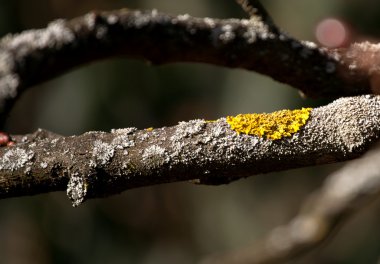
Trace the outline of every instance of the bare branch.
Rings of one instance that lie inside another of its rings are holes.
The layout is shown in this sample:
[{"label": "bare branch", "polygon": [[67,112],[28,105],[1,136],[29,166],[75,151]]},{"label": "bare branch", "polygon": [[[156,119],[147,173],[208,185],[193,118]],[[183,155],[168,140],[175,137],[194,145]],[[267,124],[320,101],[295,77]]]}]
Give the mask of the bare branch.
[{"label": "bare branch", "polygon": [[252,246],[232,252],[211,257],[201,263],[208,264],[216,263],[225,264],[268,264],[283,263],[312,250],[332,235],[351,214],[372,201],[380,195],[380,172],[379,168],[380,160],[380,145],[378,144],[375,149],[367,153],[363,158],[351,162],[335,173],[328,177],[321,189],[311,195],[304,205],[300,213],[290,222],[286,225],[274,229],[266,238]]},{"label": "bare branch", "polygon": [[163,183],[191,180],[204,184],[221,184],[256,174],[314,165],[330,163],[356,158],[364,152],[379,135],[380,129],[380,117],[377,110],[380,106],[380,96],[365,96],[339,99],[329,105],[311,110],[309,119],[299,132],[279,140],[272,140],[244,134],[237,134],[223,118],[212,122],[201,120],[181,122],[176,126],[149,130],[138,130],[131,128],[112,131],[111,133],[99,132],[89,132],[79,136],[65,137],[42,131],[26,136],[13,136],[15,146],[0,148],[0,198],[37,194],[43,192],[66,190],[76,206],[88,198],[107,196],[132,188]]},{"label": "bare branch", "polygon": [[[379,46],[366,43],[341,50],[330,50],[317,47],[314,43],[298,41],[283,33],[272,32],[267,24],[253,20],[195,18],[188,15],[170,16],[153,10],[144,12],[124,9],[110,12],[90,13],[72,20],[58,20],[51,23],[44,29],[26,31],[19,34],[5,36],[0,43],[0,124],[4,120],[16,99],[28,87],[52,78],[82,64],[109,57],[120,56],[147,60],[154,64],[178,62],[199,62],[234,68],[240,68],[256,71],[297,88],[310,97],[334,97],[374,93],[380,89],[372,89],[371,76],[377,76],[379,60]],[[364,51],[366,56],[361,56]]]}]

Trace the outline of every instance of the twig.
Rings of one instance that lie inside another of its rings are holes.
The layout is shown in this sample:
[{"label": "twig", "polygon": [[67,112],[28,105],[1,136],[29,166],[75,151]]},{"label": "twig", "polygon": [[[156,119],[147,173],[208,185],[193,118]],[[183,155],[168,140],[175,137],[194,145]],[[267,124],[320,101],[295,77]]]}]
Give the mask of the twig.
[{"label": "twig", "polygon": [[179,62],[200,62],[234,68],[240,68],[256,71],[297,88],[309,97],[335,97],[373,93],[377,93],[380,89],[372,89],[375,83],[370,80],[379,70],[380,53],[377,45],[363,43],[344,50],[330,50],[319,48],[314,43],[298,41],[283,33],[279,34],[270,31],[266,25],[251,20],[195,18],[188,15],[170,16],[153,10],[144,12],[123,9],[110,12],[90,13],[72,20],[56,20],[43,29],[26,31],[19,34],[6,36],[0,43],[0,124],[4,122],[8,112],[20,94],[29,87],[47,80],[88,62],[115,56],[143,59],[155,64]]},{"label": "twig", "polygon": [[213,122],[198,120],[180,122],[177,126],[148,130],[137,130],[133,128],[117,130],[110,133],[100,132],[89,132],[79,136],[65,137],[42,131],[23,137],[14,135],[15,146],[0,148],[0,198],[36,194],[67,189],[69,196],[73,201],[74,205],[78,205],[86,199],[111,195],[132,188],[163,183],[191,180],[204,184],[222,184],[253,175],[268,172],[336,162],[355,158],[362,154],[380,134],[380,118],[378,111],[380,104],[380,96],[369,96],[365,96],[339,99],[329,105],[312,110],[309,119],[299,132],[279,140],[272,140],[244,134],[237,134],[223,118]]},{"label": "twig", "polygon": [[310,196],[305,203],[300,213],[290,222],[286,225],[277,228],[270,232],[268,236],[260,242],[249,247],[232,252],[214,256],[204,260],[203,264],[211,264],[215,263],[222,264],[269,264],[283,263],[312,250],[332,235],[351,214],[372,201],[380,195],[380,172],[379,168],[380,160],[380,145],[378,144],[376,148],[368,153],[361,159],[350,162],[340,170],[328,177],[321,189]]},{"label": "twig", "polygon": [[269,27],[270,31],[274,33],[279,34],[279,32],[278,28],[269,14],[263,6],[259,0],[235,0],[250,17],[252,19],[258,18],[260,20],[266,25]]}]

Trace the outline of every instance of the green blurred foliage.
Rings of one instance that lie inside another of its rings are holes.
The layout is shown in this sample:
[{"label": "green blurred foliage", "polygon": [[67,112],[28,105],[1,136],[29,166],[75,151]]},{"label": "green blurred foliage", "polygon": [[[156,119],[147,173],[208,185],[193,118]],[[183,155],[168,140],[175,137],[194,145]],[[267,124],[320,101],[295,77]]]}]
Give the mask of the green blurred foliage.
[{"label": "green blurred foliage", "polygon": [[[273,228],[290,220],[309,193],[319,186],[325,175],[340,165],[334,165],[261,175],[220,187],[197,186],[186,183],[179,183],[132,190],[110,198],[89,201],[78,208],[73,208],[63,192],[0,201],[0,263],[140,263],[144,264],[175,263],[193,263],[203,255],[217,251],[243,246],[260,238]],[[197,118],[214,119],[222,116],[240,113],[271,111],[280,109],[313,106],[323,102],[300,99],[296,90],[255,73],[199,64],[176,64],[153,67],[143,62],[117,58],[82,67],[27,91],[17,104],[10,117],[7,128],[12,133],[29,133],[40,127],[65,135],[79,134],[89,130],[98,130],[134,126],[141,128],[173,125],[180,121]],[[224,17],[241,17],[246,16],[233,1],[201,0],[192,1],[150,0],[82,0],[38,0],[0,1],[0,31],[2,35],[32,28],[44,27],[49,21],[58,18],[71,18],[93,10],[124,8],[155,9],[173,14],[188,13],[195,16]],[[324,17],[333,16],[345,17],[351,25],[355,25],[367,34],[376,34],[379,5],[374,1],[357,1],[267,0],[265,4],[278,24],[291,34],[302,39],[314,40],[314,25]],[[376,204],[353,219],[327,245],[316,252],[301,259],[296,263],[373,263],[378,256],[380,241],[378,222],[380,205]]]}]

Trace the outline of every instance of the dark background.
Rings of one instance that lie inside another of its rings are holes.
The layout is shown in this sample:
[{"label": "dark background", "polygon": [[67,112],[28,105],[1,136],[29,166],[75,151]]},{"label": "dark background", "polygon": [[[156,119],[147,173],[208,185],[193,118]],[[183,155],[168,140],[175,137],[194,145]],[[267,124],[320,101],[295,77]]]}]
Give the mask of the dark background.
[{"label": "dark background", "polygon": [[[75,263],[140,263],[144,264],[193,263],[203,255],[217,251],[242,247],[256,240],[278,225],[288,222],[297,212],[304,199],[321,184],[325,176],[341,164],[261,175],[218,187],[192,185],[188,183],[178,183],[131,190],[109,198],[89,201],[77,208],[73,208],[63,192],[28,197],[0,200],[0,263],[14,264]],[[29,133],[40,127],[65,135],[80,134],[90,130],[106,130],[134,126],[140,128],[175,125],[179,121],[199,118],[214,119],[227,115],[255,112],[268,112],[285,108],[316,106],[327,102],[301,99],[296,90],[255,73],[199,64],[176,64],[153,67],[142,62],[119,58],[91,64],[29,90],[22,97],[11,114],[6,129],[11,133]],[[67,0],[13,1],[0,1],[0,36],[33,28],[45,27],[51,20],[78,16],[92,10],[110,10],[124,7],[136,9],[153,9],[174,14],[187,13],[194,16],[224,17],[245,17],[233,0],[176,0],[123,0]],[[276,22],[293,36],[313,42],[315,26],[321,19],[332,16],[345,19],[355,30],[372,38],[380,36],[380,2],[367,0],[286,0],[264,1]],[[375,203],[350,219],[339,233],[323,247],[301,259],[296,263],[375,263],[380,255],[380,203]]]}]

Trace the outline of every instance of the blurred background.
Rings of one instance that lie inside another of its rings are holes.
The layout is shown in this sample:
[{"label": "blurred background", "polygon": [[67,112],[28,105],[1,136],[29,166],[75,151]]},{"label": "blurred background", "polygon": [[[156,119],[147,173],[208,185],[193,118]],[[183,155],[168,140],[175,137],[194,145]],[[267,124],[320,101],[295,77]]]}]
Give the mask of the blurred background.
[{"label": "blurred background", "polygon": [[[0,200],[0,264],[67,263],[136,263],[140,264],[193,263],[206,254],[240,247],[258,240],[276,226],[287,223],[297,212],[304,199],[319,186],[328,174],[343,164],[339,164],[260,175],[218,187],[193,185],[189,183],[177,183],[131,190],[109,198],[89,201],[77,208],[73,208],[63,192],[28,197]],[[14,134],[30,133],[40,127],[64,135],[80,134],[90,130],[105,130],[134,126],[139,128],[169,126],[181,121],[198,118],[215,119],[222,116],[254,112],[269,112],[285,108],[314,107],[328,102],[301,99],[296,90],[255,73],[199,64],[176,64],[153,67],[142,62],[119,58],[91,64],[29,90],[22,97],[12,112],[7,125],[7,131]],[[33,28],[45,27],[49,21],[59,18],[72,18],[93,10],[110,10],[125,7],[136,9],[153,9],[174,14],[187,13],[194,16],[227,18],[246,16],[233,0],[194,0],[190,1],[154,0],[42,0],[36,1],[15,0],[0,2],[0,36]],[[331,16],[343,20],[353,31],[374,39],[380,35],[380,2],[368,0],[266,0],[265,5],[279,26],[297,38],[314,41],[317,23]],[[380,203],[374,203],[351,218],[339,232],[322,247],[293,263],[376,263],[380,254]]]}]

